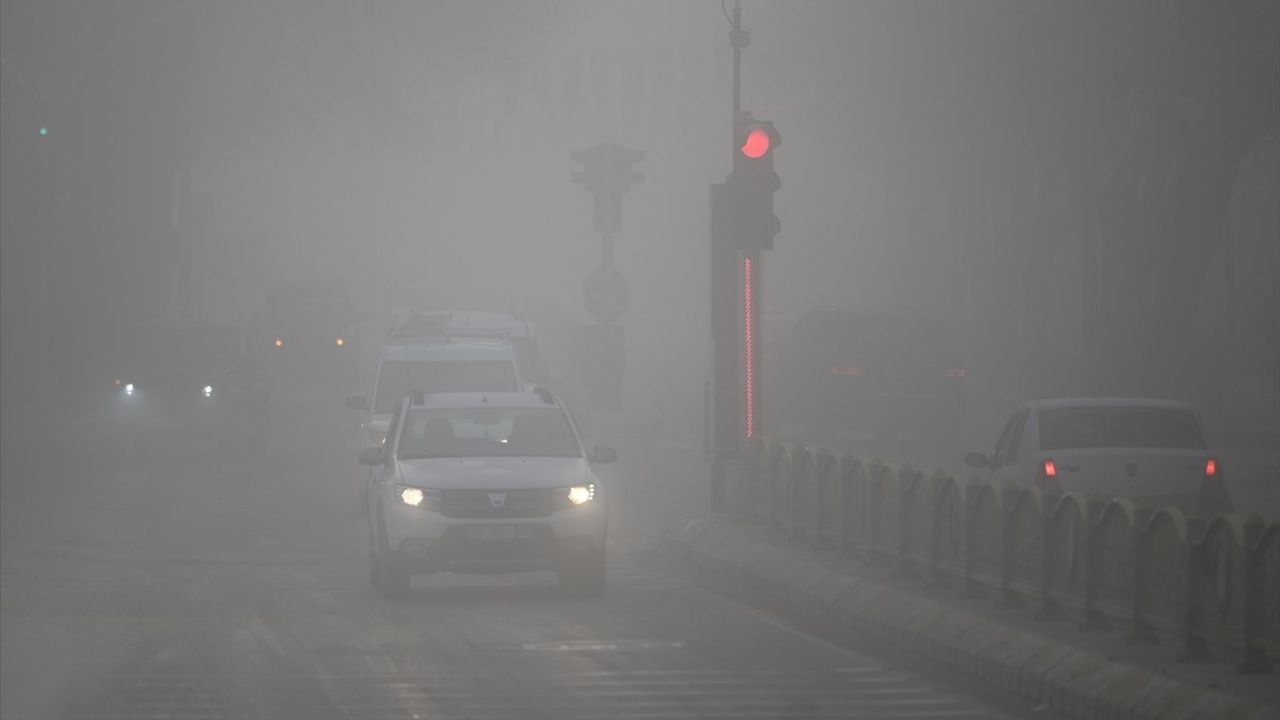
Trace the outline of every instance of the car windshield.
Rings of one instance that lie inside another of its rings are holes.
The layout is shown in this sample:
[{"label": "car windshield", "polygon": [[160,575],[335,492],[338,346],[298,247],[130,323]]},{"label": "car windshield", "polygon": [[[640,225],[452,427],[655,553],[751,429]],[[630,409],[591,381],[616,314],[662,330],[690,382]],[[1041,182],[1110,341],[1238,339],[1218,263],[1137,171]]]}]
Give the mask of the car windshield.
[{"label": "car windshield", "polygon": [[125,363],[124,371],[171,375],[192,372],[210,373],[231,371],[243,355],[243,338],[234,328],[219,326],[194,326],[190,327],[163,327],[145,328],[125,339],[128,345],[124,353]]},{"label": "car windshield", "polygon": [[1117,448],[1204,449],[1205,443],[1194,413],[1187,409],[1151,407],[1072,407],[1041,410],[1039,416],[1041,450]]},{"label": "car windshield", "polygon": [[468,361],[384,361],[378,376],[376,394],[373,413],[392,413],[402,398],[417,389],[428,393],[451,392],[512,392],[520,390],[514,366],[510,360],[472,360]]},{"label": "car windshield", "polygon": [[946,329],[940,322],[926,317],[905,316],[899,317],[851,316],[836,341],[840,349],[855,356],[875,355],[888,362],[917,361],[928,359],[940,359],[949,353],[950,339]]},{"label": "car windshield", "polygon": [[300,293],[283,293],[269,298],[266,310],[266,317],[269,323],[284,323],[292,325],[309,325],[331,323],[344,319],[350,311],[348,299],[341,293],[316,292]]},{"label": "car windshield", "polygon": [[459,409],[412,411],[402,426],[397,453],[400,459],[416,459],[450,457],[494,457],[513,456],[536,457],[582,457],[582,450],[563,411],[558,408],[467,408]]}]

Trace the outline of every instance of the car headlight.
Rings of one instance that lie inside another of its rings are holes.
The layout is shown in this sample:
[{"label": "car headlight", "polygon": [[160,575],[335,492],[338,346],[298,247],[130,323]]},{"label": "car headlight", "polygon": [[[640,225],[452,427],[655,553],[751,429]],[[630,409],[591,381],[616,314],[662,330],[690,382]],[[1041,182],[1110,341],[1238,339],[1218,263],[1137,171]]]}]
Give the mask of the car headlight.
[{"label": "car headlight", "polygon": [[402,485],[395,485],[395,499],[400,503],[412,507],[422,509],[436,509],[439,503],[440,491]]},{"label": "car headlight", "polygon": [[135,395],[136,391],[135,385],[132,383],[125,383],[123,386],[123,395],[131,397]]},{"label": "car headlight", "polygon": [[579,506],[594,500],[596,493],[596,484],[592,482],[569,487],[566,491],[566,496],[570,504],[574,506]]},{"label": "car headlight", "polygon": [[202,388],[203,397],[207,398],[211,398],[213,393],[213,389],[211,385],[207,385]]},{"label": "car headlight", "polygon": [[425,494],[422,489],[414,487],[398,486],[397,493],[399,498],[402,503],[415,507],[421,506],[425,500]]}]

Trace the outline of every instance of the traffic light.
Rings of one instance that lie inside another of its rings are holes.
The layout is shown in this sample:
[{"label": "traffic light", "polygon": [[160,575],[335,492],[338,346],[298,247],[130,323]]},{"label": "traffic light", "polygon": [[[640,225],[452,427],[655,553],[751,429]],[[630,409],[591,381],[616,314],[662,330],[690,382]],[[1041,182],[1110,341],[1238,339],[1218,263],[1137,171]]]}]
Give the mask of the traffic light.
[{"label": "traffic light", "polygon": [[772,122],[755,120],[745,111],[735,126],[735,151],[732,171],[727,180],[732,231],[741,247],[748,252],[772,249],[774,236],[780,231],[780,222],[774,213],[773,195],[781,187],[780,179],[774,168],[773,153],[781,143],[781,139]]},{"label": "traffic light", "polygon": [[585,150],[571,152],[571,159],[575,162],[582,164],[583,168],[570,174],[574,183],[582,184],[594,197],[594,223],[596,231],[605,235],[615,235],[621,232],[621,194],[644,179],[643,174],[630,167],[644,158],[644,152],[623,148],[614,143],[604,143]]}]

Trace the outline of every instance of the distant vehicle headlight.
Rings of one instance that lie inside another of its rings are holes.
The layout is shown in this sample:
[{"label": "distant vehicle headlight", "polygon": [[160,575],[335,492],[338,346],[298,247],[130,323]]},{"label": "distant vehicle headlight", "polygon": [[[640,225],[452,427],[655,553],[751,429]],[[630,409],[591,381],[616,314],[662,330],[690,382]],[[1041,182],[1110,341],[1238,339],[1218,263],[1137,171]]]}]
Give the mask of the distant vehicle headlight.
[{"label": "distant vehicle headlight", "polygon": [[345,346],[346,342],[343,337],[338,337],[334,340],[337,347],[341,347]]},{"label": "distant vehicle headlight", "polygon": [[274,341],[274,346],[277,348],[282,348],[284,343],[282,338],[277,337]]},{"label": "distant vehicle headlight", "polygon": [[213,389],[211,385],[207,385],[202,388],[203,397],[207,398],[211,398],[213,393]]},{"label": "distant vehicle headlight", "polygon": [[584,504],[593,500],[596,492],[596,487],[595,483],[585,483],[587,484],[571,486],[567,490],[567,497],[570,503],[575,506],[579,506]]},{"label": "distant vehicle headlight", "polygon": [[134,383],[125,383],[123,386],[123,392],[125,396],[131,397],[135,395],[136,389]]}]

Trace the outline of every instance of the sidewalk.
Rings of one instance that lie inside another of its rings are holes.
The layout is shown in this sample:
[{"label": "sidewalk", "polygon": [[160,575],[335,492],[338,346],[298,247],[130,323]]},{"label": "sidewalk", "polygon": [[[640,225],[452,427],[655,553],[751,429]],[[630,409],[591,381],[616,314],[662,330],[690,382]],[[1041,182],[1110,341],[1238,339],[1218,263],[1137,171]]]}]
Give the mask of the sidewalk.
[{"label": "sidewalk", "polygon": [[1151,646],[1125,645],[1123,631],[1083,634],[1067,621],[1038,621],[1028,607],[1004,608],[992,600],[963,598],[953,589],[929,589],[919,578],[898,576],[889,566],[870,565],[820,552],[758,526],[732,524],[720,520],[698,519],[683,523],[667,535],[664,551],[719,579],[752,587],[798,613],[835,623],[900,650],[942,664],[980,681],[1036,702],[1066,718],[1280,718],[1280,682],[1275,675],[1237,675],[1227,663],[1182,664],[1175,661],[1173,643]]}]

